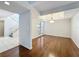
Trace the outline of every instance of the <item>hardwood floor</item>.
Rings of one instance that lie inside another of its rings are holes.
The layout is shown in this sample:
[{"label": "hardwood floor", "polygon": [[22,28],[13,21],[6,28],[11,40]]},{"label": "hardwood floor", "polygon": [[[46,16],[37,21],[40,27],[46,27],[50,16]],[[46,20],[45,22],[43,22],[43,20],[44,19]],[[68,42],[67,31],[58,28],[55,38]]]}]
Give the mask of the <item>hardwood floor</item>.
[{"label": "hardwood floor", "polygon": [[[6,57],[11,56],[15,57],[13,56],[19,57],[17,56],[24,57],[51,57],[49,56],[56,57],[76,57],[77,56],[78,58],[79,54],[79,50],[72,40],[68,38],[59,37],[47,35],[44,35],[41,37],[45,39],[41,40],[43,39],[40,39],[40,37],[33,39],[33,46],[32,50],[29,50],[22,46],[19,46],[5,52],[1,53],[0,52],[0,56],[3,56],[5,57],[8,56]],[[42,42],[40,44],[40,40],[44,42]]]},{"label": "hardwood floor", "polygon": [[0,57],[19,57],[19,47],[20,46],[16,47],[7,51],[6,51],[2,53],[0,53]]}]

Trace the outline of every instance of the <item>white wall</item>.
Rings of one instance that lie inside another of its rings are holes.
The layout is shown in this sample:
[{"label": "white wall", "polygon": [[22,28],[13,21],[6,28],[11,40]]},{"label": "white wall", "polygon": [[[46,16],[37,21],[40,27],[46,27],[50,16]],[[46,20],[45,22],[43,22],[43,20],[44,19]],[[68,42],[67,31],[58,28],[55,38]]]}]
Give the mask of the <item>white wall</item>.
[{"label": "white wall", "polygon": [[13,48],[19,45],[18,43],[20,42],[15,38],[7,37],[0,37],[0,53],[1,53],[8,50]]},{"label": "white wall", "polygon": [[13,30],[14,28],[14,31],[16,27],[19,26],[19,15],[15,14],[13,15],[11,15],[7,17],[3,18],[0,19],[3,20],[4,20],[4,31],[5,37],[0,37],[0,53],[4,52],[5,51],[13,48],[19,45],[19,36],[18,35],[19,31],[17,31],[17,32],[13,34],[13,37],[9,37],[9,35],[12,29]]},{"label": "white wall", "polygon": [[32,25],[31,23],[32,27],[32,39],[33,39],[39,36],[37,24],[38,25],[40,22],[39,16],[40,16],[39,12],[35,9],[31,9],[31,17],[32,21],[31,19]]},{"label": "white wall", "polygon": [[75,15],[74,16],[71,21],[71,37],[73,41],[74,41],[78,48],[79,48],[79,12]]},{"label": "white wall", "polygon": [[19,22],[20,32],[19,33],[20,41],[20,45],[21,45],[29,49],[32,49],[32,44],[31,31],[31,12],[29,11],[27,12],[23,12],[25,13],[20,14],[20,16],[19,20],[20,18]]},{"label": "white wall", "polygon": [[19,15],[17,14],[13,14],[15,15],[11,15],[9,16],[4,18],[4,23],[5,21],[4,26],[4,35],[5,37],[9,36],[12,31],[15,30],[17,30],[15,29],[19,27]]},{"label": "white wall", "polygon": [[45,24],[45,34],[50,35],[63,37],[70,37],[70,19],[60,19],[62,20],[57,20],[53,23],[47,22]]}]

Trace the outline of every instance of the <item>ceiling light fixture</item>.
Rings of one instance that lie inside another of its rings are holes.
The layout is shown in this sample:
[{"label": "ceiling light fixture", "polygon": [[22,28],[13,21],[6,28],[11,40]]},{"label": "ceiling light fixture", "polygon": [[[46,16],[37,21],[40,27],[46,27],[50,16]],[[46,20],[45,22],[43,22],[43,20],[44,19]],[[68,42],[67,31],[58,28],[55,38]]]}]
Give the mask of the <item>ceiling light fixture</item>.
[{"label": "ceiling light fixture", "polygon": [[6,1],[5,0],[4,4],[9,5],[10,5],[10,3]]},{"label": "ceiling light fixture", "polygon": [[51,23],[52,23],[56,22],[53,20],[48,21]]},{"label": "ceiling light fixture", "polygon": [[56,22],[54,21],[52,15],[51,14],[51,18],[49,22],[52,23]]}]

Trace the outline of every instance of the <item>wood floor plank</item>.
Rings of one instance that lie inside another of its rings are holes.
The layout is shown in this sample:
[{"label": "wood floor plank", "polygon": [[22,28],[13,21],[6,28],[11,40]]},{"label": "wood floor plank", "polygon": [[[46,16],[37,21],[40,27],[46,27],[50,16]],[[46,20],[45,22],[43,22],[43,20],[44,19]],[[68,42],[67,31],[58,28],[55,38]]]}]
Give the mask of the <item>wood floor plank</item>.
[{"label": "wood floor plank", "polygon": [[40,37],[33,39],[33,45],[32,43],[33,47],[32,50],[28,50],[28,49],[22,46],[19,46],[5,52],[1,53],[0,52],[0,56],[5,56],[3,57],[8,56],[14,56],[12,57],[16,56],[19,57],[17,56],[24,57],[78,57],[79,55],[79,49],[72,40],[73,39],[68,38],[53,36],[48,35],[44,35],[42,36],[43,40],[43,43],[39,41],[42,40],[41,37]]}]

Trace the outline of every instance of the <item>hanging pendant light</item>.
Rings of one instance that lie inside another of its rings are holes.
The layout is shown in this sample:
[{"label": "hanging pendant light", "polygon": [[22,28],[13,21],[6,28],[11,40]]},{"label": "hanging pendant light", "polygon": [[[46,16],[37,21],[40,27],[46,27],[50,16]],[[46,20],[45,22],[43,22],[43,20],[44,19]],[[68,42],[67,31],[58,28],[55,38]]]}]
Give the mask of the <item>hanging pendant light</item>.
[{"label": "hanging pendant light", "polygon": [[54,23],[55,21],[54,22],[53,18],[51,14],[51,19],[49,21],[50,23]]}]

